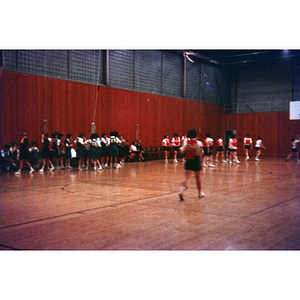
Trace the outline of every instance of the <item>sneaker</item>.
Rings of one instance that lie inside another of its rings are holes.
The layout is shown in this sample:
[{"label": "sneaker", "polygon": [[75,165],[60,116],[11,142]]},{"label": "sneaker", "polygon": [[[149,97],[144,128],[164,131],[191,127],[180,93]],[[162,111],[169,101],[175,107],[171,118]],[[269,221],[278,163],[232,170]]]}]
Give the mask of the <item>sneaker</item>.
[{"label": "sneaker", "polygon": [[97,169],[96,165],[94,168],[94,171],[98,170]]},{"label": "sneaker", "polygon": [[168,160],[165,160],[165,163],[168,163]]},{"label": "sneaker", "polygon": [[183,194],[184,193],[180,193],[178,194],[181,201],[184,201]]},{"label": "sneaker", "polygon": [[260,159],[256,158],[255,159],[256,161],[260,161]]},{"label": "sneaker", "polygon": [[13,174],[18,175],[22,174],[21,173],[21,171],[19,170]]},{"label": "sneaker", "polygon": [[236,163],[239,164],[240,164],[240,161],[237,160]]},{"label": "sneaker", "polygon": [[98,171],[103,169],[102,168],[101,166],[98,168],[97,169]]},{"label": "sneaker", "polygon": [[202,191],[199,195],[199,198],[201,198],[205,197],[205,195]]},{"label": "sneaker", "polygon": [[49,169],[51,171],[52,171],[56,168],[54,166]]},{"label": "sneaker", "polygon": [[80,167],[78,167],[78,170],[80,171],[84,170]]},{"label": "sneaker", "polygon": [[210,163],[209,167],[217,167],[215,165],[211,164]]},{"label": "sneaker", "polygon": [[247,156],[245,160],[249,160],[249,156],[248,158]]},{"label": "sneaker", "polygon": [[178,163],[178,160],[176,159],[174,159],[174,163]]},{"label": "sneaker", "polygon": [[40,169],[39,172],[44,172],[44,169]]},{"label": "sneaker", "polygon": [[32,172],[34,172],[34,169],[32,167],[29,172],[30,175]]}]

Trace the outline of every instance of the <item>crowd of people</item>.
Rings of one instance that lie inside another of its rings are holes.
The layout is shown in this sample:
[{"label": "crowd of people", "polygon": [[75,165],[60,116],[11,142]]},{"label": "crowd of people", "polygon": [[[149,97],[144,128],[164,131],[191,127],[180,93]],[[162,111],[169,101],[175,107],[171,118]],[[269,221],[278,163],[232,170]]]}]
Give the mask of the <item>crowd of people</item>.
[{"label": "crowd of people", "polygon": [[91,167],[95,170],[101,170],[107,168],[120,168],[127,161],[143,161],[147,159],[147,154],[141,143],[141,140],[133,141],[131,145],[124,138],[124,136],[119,136],[115,130],[109,134],[103,133],[101,136],[96,133],[91,134],[87,139],[84,133],[80,133],[76,139],[73,139],[71,134],[67,133],[64,142],[62,139],[63,135],[58,130],[50,136],[46,133],[41,136],[42,147],[40,152],[36,142],[32,142],[29,147],[28,136],[26,132],[22,133],[20,142],[9,145],[5,145],[1,152],[1,171],[14,171],[16,175],[20,174],[24,166],[29,167],[29,174],[35,171],[42,172],[46,169],[50,171],[57,169],[71,169],[71,159],[75,157],[78,161],[78,170],[87,170]]},{"label": "crowd of people", "polygon": [[[67,133],[65,139],[62,140],[63,134],[56,130],[50,137],[47,133],[41,135],[42,150],[40,151],[34,141],[29,145],[28,137],[26,132],[22,133],[19,144],[16,142],[11,145],[5,145],[1,152],[1,171],[15,171],[15,174],[20,174],[22,170],[23,166],[28,166],[30,174],[35,171],[44,172],[45,169],[52,171],[56,169],[71,169],[71,158],[78,158],[78,171],[92,169],[96,170],[102,170],[106,168],[120,168],[125,162],[136,161],[144,161],[149,156],[141,144],[141,140],[132,141],[131,146],[122,134],[120,137],[117,131],[113,131],[108,135],[103,132],[101,136],[95,132],[87,138],[84,133],[80,133],[77,138],[73,139],[71,134]],[[219,135],[216,140],[216,150],[215,159],[212,151],[214,143],[214,139],[209,132],[201,143],[201,163],[203,167],[214,167],[219,160],[225,163],[240,163],[237,154],[237,146],[238,142],[235,134],[229,137],[227,150],[225,149],[223,137]],[[168,135],[164,135],[162,142],[165,162],[168,163],[171,152],[172,154],[174,163],[178,163],[178,156],[180,153],[180,148],[190,139],[186,133],[181,139],[176,132],[171,139]],[[260,161],[261,150],[266,149],[260,136],[255,141],[246,133],[243,142],[246,160],[249,161],[249,151],[254,148],[256,152],[255,157],[255,161]],[[291,139],[291,144],[290,151],[286,159],[287,160],[294,155],[299,162],[297,143],[300,141],[298,136]]]},{"label": "crowd of people", "polygon": [[[231,135],[228,140],[228,145],[226,149],[225,148],[224,141],[221,135],[218,136],[216,140],[216,150],[215,159],[212,151],[214,143],[214,139],[212,137],[210,133],[207,133],[205,138],[202,144],[202,165],[205,167],[215,167],[215,163],[219,163],[219,158],[224,163],[228,163],[230,164],[235,163],[239,164],[240,162],[237,155],[238,150],[237,146],[238,142],[236,135]],[[171,140],[169,135],[165,135],[162,141],[162,144],[164,151],[165,162],[167,163],[170,161],[168,159],[172,150],[173,150],[174,159],[173,162],[178,163],[177,157],[179,149],[189,138],[185,135],[181,138],[175,133]],[[250,160],[249,154],[252,148],[255,150],[255,161],[260,161],[260,156],[263,150],[267,148],[264,145],[260,136],[255,140],[255,144],[249,134],[246,134],[243,140],[243,145],[245,152],[245,160],[248,161]],[[299,136],[291,139],[291,149],[290,153],[287,158],[287,161],[294,153],[299,162],[298,156],[297,145],[295,144],[299,142]]]}]

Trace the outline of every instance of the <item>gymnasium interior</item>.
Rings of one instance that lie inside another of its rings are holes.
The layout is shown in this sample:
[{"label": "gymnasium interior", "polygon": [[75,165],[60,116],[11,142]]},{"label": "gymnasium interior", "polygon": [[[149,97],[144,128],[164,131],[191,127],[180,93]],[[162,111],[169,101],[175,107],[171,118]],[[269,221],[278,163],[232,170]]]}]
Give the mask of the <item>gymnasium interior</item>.
[{"label": "gymnasium interior", "polygon": [[[4,251],[24,250],[127,251],[225,251],[300,250],[299,214],[300,186],[300,164],[294,156],[289,161],[285,159],[290,149],[290,138],[300,135],[299,105],[300,95],[300,51],[296,50],[114,50],[0,50],[2,62],[0,80],[1,102],[0,138],[1,146],[19,141],[22,132],[28,132],[28,139],[36,142],[41,148],[41,135],[47,123],[47,132],[70,133],[75,140],[81,131],[89,135],[93,124],[97,133],[116,131],[130,141],[140,139],[149,153],[148,161],[127,163],[119,169],[77,171],[75,157],[73,170],[58,170],[31,174],[24,168],[20,176],[10,172],[1,172],[1,205],[0,248]],[[181,156],[178,164],[164,162],[161,142],[165,134],[182,136],[191,128],[197,129],[199,141],[203,141],[208,131],[215,140],[220,134],[226,143],[229,135],[237,134],[239,164],[218,163],[214,168],[203,168],[201,175],[205,198],[197,198],[195,182],[191,177],[184,203],[178,199],[179,185],[183,175],[184,163]],[[255,150],[251,149],[249,162],[245,160],[243,138],[248,133],[254,140],[261,135],[265,146],[259,162],[254,160]]]}]

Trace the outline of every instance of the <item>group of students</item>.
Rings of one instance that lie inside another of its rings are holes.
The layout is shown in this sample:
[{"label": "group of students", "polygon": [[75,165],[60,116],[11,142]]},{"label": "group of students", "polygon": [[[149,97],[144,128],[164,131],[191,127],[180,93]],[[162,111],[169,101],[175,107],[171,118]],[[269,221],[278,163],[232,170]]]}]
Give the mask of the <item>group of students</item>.
[{"label": "group of students", "polygon": [[128,140],[125,140],[123,135],[119,136],[118,132],[112,131],[109,136],[105,133],[102,133],[102,136],[96,133],[91,134],[89,139],[86,138],[84,133],[80,133],[75,142],[77,146],[78,168],[80,171],[84,169],[88,170],[90,163],[92,164],[95,170],[101,170],[105,168],[120,168],[125,162],[125,160],[130,161],[137,161],[135,160],[144,161],[145,159],[145,151],[141,144],[141,140],[134,141],[130,147],[129,146]]},{"label": "group of students", "polygon": [[[62,134],[57,131],[50,136],[43,134],[41,139],[42,145],[42,151],[40,152],[35,141],[33,141],[28,149],[28,140],[26,132],[22,133],[20,144],[15,142],[11,146],[5,145],[1,152],[1,171],[17,170],[14,174],[20,174],[24,164],[29,167],[30,173],[34,172],[34,166],[38,166],[38,171],[42,173],[47,166],[49,170],[72,168],[70,164],[71,158],[78,157],[78,170],[88,169],[91,164],[95,170],[101,170],[108,167],[113,168],[119,168],[124,164],[125,160],[130,161],[144,161],[147,156],[146,150],[142,147],[140,140],[135,141],[129,146],[128,140],[125,140],[123,135],[119,137],[118,132],[112,131],[109,136],[103,132],[101,137],[96,133],[91,134],[89,139],[86,138],[84,133],[80,133],[78,137],[73,141],[71,134],[67,133],[64,142],[64,152],[62,149]],[[208,132],[202,146],[201,156],[202,166],[207,167],[215,167],[214,163],[219,163],[219,156],[224,163],[240,163],[237,156],[237,140],[235,135],[231,136],[228,141],[228,147],[225,152],[223,138],[219,135],[216,141],[216,149],[215,162],[213,158],[212,149],[214,140]],[[190,139],[187,134],[180,138],[176,132],[170,140],[169,135],[165,135],[162,141],[165,157],[165,161],[167,164],[171,149],[174,153],[174,163],[178,163],[178,155],[180,148]],[[255,144],[249,134],[246,134],[243,141],[246,158],[249,162],[249,151],[254,147],[256,153],[255,160],[260,161],[261,150],[266,148],[263,144],[261,137],[257,137]],[[298,134],[295,138],[291,138],[291,145],[287,160],[294,155],[299,162],[297,145],[300,141]],[[74,148],[76,144],[77,150],[77,154]]]},{"label": "group of students", "polygon": [[30,170],[29,173],[32,173],[34,170],[32,166],[36,161],[41,160],[41,158],[38,153],[37,144],[36,142],[32,142],[28,150],[28,140],[26,131],[21,136],[20,144],[15,142],[11,145],[13,146],[5,145],[1,152],[1,171],[9,171],[13,170],[16,171],[15,174],[20,174],[24,164],[28,166]]},{"label": "group of students", "polygon": [[[223,162],[234,163],[240,163],[237,156],[237,143],[236,134],[229,137],[227,151],[225,151],[224,146],[224,142],[221,136],[219,135],[216,141],[216,151],[215,162],[218,163],[219,155]],[[174,153],[174,163],[178,163],[177,157],[180,146],[188,139],[187,134],[181,138],[175,133],[171,140],[168,135],[165,135],[162,141],[162,145],[164,149],[165,158],[165,162],[168,163],[168,158],[172,149]],[[214,141],[210,133],[207,133],[205,139],[203,143],[203,149],[202,153],[203,159],[203,167],[215,167],[214,162],[212,150],[212,146],[214,145]],[[255,160],[260,162],[261,149],[266,149],[262,142],[262,137],[257,137],[255,144],[256,155]],[[244,139],[244,147],[246,156],[246,160],[249,160],[249,151],[252,147],[253,142],[251,137],[247,133]]]},{"label": "group of students", "polygon": [[12,146],[5,145],[1,152],[0,160],[1,171],[15,171],[14,174],[19,175],[24,165],[29,166],[29,173],[33,173],[35,169],[43,173],[46,167],[51,171],[55,169],[71,169],[71,158],[78,158],[78,170],[89,169],[90,164],[95,170],[101,170],[105,168],[119,168],[124,164],[125,160],[130,161],[144,161],[147,156],[145,151],[141,144],[141,140],[134,141],[130,147],[128,141],[124,139],[124,136],[119,136],[116,131],[110,132],[109,136],[104,132],[101,137],[96,133],[91,134],[89,138],[86,138],[84,133],[80,133],[74,141],[71,134],[67,133],[63,143],[62,138],[63,134],[56,130],[51,136],[46,133],[41,136],[42,150],[40,152],[35,141],[32,142],[29,148],[28,136],[26,132],[22,133],[20,143],[13,143]]},{"label": "group of students", "polygon": [[[217,147],[216,152],[215,162],[219,162],[219,155],[223,162],[232,164],[234,162],[239,164],[240,162],[237,155],[237,146],[238,142],[236,138],[236,134],[229,137],[227,150],[225,152],[224,146],[224,142],[221,136],[218,136],[216,143]],[[204,157],[206,157],[202,165],[207,166],[206,161],[209,161],[209,166],[214,167],[212,150],[213,140],[209,132],[204,141]],[[253,142],[251,137],[247,133],[243,141],[244,148],[247,162],[249,159],[249,150],[251,150],[253,146]],[[260,161],[261,150],[266,148],[262,142],[262,138],[258,137],[255,142],[254,148],[256,152],[255,160]]]}]

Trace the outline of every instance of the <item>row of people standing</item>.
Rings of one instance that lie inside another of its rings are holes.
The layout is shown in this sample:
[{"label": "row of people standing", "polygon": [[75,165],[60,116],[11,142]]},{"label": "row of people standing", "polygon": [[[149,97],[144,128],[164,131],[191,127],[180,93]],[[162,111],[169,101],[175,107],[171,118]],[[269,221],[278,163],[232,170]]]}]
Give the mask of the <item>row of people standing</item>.
[{"label": "row of people standing", "polygon": [[[47,133],[42,134],[41,140],[42,144],[42,149],[40,153],[36,142],[32,142],[28,150],[28,137],[26,132],[22,133],[20,144],[14,143],[11,147],[7,144],[1,152],[1,169],[8,171],[12,169],[11,165],[16,169],[19,164],[19,168],[15,175],[20,174],[25,164],[29,167],[30,173],[34,172],[34,165],[38,171],[42,173],[46,167],[51,171],[55,169],[64,169],[71,168],[71,158],[78,158],[78,169],[81,170],[92,165],[96,171],[107,167],[120,168],[124,163],[126,158],[130,161],[134,160],[135,155],[141,161],[145,160],[146,154],[140,140],[132,143],[131,147],[129,147],[128,140],[124,140],[124,136],[119,136],[116,131],[110,132],[109,136],[104,132],[101,137],[96,133],[92,134],[87,140],[84,133],[80,133],[74,141],[71,134],[67,133],[63,143],[62,139],[63,134],[56,130],[50,137]],[[63,144],[65,149],[63,151]]]},{"label": "row of people standing", "polygon": [[[223,137],[219,135],[216,141],[216,151],[215,162],[219,162],[219,157],[221,157],[222,161],[231,163],[233,162],[240,163],[237,156],[237,143],[236,134],[229,137],[227,150],[226,148],[225,150]],[[187,138],[185,134],[181,139],[176,132],[170,140],[169,135],[165,135],[162,141],[162,145],[164,149],[165,158],[165,162],[168,163],[168,159],[171,151],[173,148],[174,156],[174,163],[177,163],[178,151],[180,147],[184,142]],[[209,132],[207,133],[205,139],[203,143],[203,166],[207,167],[208,166],[215,167],[214,162],[212,148],[214,144],[214,140]],[[244,139],[244,147],[246,155],[246,160],[249,160],[249,151],[252,147],[252,139],[247,133]],[[260,136],[256,139],[255,146],[256,154],[255,161],[260,161],[259,157],[261,154],[261,149],[265,149]]]},{"label": "row of people standing", "polygon": [[77,146],[78,168],[78,170],[88,169],[91,160],[94,170],[100,170],[109,166],[120,169],[121,165],[118,160],[119,156],[119,146],[122,142],[119,137],[117,132],[111,132],[109,138],[106,133],[103,133],[101,137],[98,133],[91,134],[89,139],[86,138],[84,133],[80,133],[75,142]]},{"label": "row of people standing", "polygon": [[99,170],[110,167],[111,168],[120,168],[125,162],[125,160],[131,161],[135,161],[137,160],[141,161],[145,160],[146,154],[140,140],[134,141],[130,147],[127,139],[126,141],[123,135],[119,136],[118,132],[112,131],[109,136],[103,132],[101,137],[96,133],[91,135],[89,139],[86,139],[84,133],[80,133],[79,137],[77,138],[75,142],[77,146],[77,157],[79,158],[78,165],[78,170],[82,170],[84,168],[88,168],[91,160],[95,170]]},{"label": "row of people standing", "polygon": [[[235,133],[229,137],[228,142],[228,146],[226,150],[224,146],[224,142],[223,137],[219,135],[216,141],[216,145],[217,143],[215,162],[219,162],[219,155],[224,163],[240,163],[237,154],[238,147],[238,143]],[[204,141],[204,158],[205,156],[209,157],[204,160],[204,166],[207,166],[205,161],[208,161],[210,166],[214,167],[213,162],[212,145],[213,147],[213,139],[208,132]],[[249,150],[252,149],[253,143],[252,138],[247,133],[243,140],[243,144],[245,152],[246,160],[249,161]],[[260,162],[261,149],[266,149],[262,142],[262,138],[258,137],[255,142],[255,146],[254,148],[256,152],[255,160]]]}]

